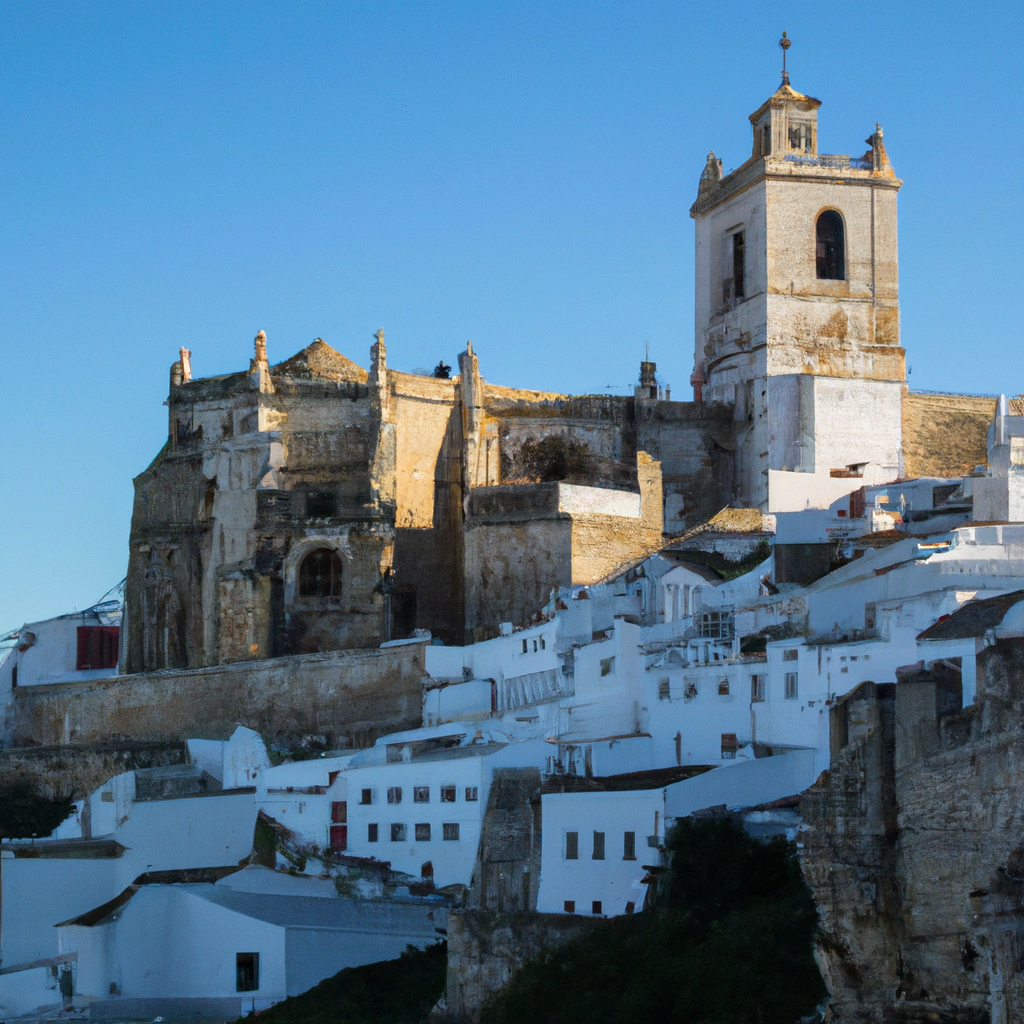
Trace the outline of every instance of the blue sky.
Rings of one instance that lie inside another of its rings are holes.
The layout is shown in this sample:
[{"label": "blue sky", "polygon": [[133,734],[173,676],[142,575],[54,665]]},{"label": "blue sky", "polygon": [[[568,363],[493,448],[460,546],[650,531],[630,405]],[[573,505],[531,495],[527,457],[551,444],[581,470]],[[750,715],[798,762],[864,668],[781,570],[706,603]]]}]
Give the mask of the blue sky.
[{"label": "blue sky", "polygon": [[247,367],[255,332],[266,329],[272,362],[288,357],[318,336],[365,366],[373,331],[384,326],[391,366],[408,370],[450,362],[471,338],[488,380],[573,393],[629,389],[646,343],[677,398],[688,398],[692,355],[692,225],[687,213],[709,148],[732,169],[749,154],[749,114],[778,86],[782,29],[795,40],[788,61],[794,87],[821,99],[820,149],[857,155],[878,120],[903,188],[900,195],[902,336],[916,389],[1024,392],[1024,357],[1016,307],[1020,294],[1022,26],[1021,4],[885,3],[381,3],[19,3],[0,4],[0,432],[7,455],[0,492],[0,628],[90,605],[125,574],[133,476],[145,468],[165,439],[168,370],[181,344],[191,348],[196,376]]}]

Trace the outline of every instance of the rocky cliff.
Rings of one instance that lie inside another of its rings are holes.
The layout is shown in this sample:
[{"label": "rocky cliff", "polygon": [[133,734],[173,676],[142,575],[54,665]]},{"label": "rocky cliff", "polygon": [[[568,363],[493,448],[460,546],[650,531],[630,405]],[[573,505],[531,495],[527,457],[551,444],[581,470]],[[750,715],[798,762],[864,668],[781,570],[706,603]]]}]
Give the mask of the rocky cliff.
[{"label": "rocky cliff", "polygon": [[836,1022],[902,1024],[1010,1024],[1024,1020],[1024,646],[1023,640],[988,645],[979,655],[976,702],[962,709],[959,668],[955,663],[901,674],[897,685],[865,683],[832,709],[832,767],[806,795],[801,807],[810,827],[804,838],[803,866],[822,913],[819,962],[832,996],[828,1015]]}]

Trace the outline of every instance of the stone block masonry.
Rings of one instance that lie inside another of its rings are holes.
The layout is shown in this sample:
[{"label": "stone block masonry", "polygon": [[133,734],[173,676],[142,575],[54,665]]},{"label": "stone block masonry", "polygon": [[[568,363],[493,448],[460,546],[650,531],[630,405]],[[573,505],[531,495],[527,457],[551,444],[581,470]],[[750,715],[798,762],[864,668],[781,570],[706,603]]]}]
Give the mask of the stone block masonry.
[{"label": "stone block masonry", "polygon": [[171,670],[72,684],[59,684],[14,690],[4,710],[2,737],[6,747],[95,744],[129,736],[134,742],[176,742],[191,738],[227,739],[239,724],[289,746],[309,736],[318,737],[329,748],[368,746],[385,733],[419,726],[421,718],[421,688],[424,677],[422,643],[390,648],[331,652],[188,670]]}]

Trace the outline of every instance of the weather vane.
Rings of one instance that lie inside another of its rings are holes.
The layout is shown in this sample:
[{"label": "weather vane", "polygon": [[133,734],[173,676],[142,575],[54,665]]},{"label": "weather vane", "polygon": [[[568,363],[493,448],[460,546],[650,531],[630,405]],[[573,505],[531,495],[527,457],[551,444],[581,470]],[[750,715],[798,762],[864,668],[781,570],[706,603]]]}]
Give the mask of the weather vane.
[{"label": "weather vane", "polygon": [[786,66],[786,52],[792,44],[785,31],[783,31],[781,40],[779,41],[779,45],[783,52],[782,85],[789,85],[789,78]]}]

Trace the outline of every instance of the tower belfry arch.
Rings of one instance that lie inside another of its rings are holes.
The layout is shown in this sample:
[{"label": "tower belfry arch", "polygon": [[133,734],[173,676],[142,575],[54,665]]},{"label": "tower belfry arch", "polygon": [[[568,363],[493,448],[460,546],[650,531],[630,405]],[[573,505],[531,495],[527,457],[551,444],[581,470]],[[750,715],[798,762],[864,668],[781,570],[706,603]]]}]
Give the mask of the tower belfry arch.
[{"label": "tower belfry arch", "polygon": [[690,213],[695,222],[695,355],[692,381],[697,401],[731,407],[739,428],[736,472],[738,499],[769,512],[817,506],[861,485],[895,479],[900,472],[902,398],[905,384],[905,358],[900,346],[896,199],[901,183],[891,167],[878,124],[862,157],[819,153],[818,99],[793,89],[785,61],[791,41],[784,32],[782,80],[776,91],[749,116],[752,132],[751,156],[727,176],[713,151],[709,154]]}]

